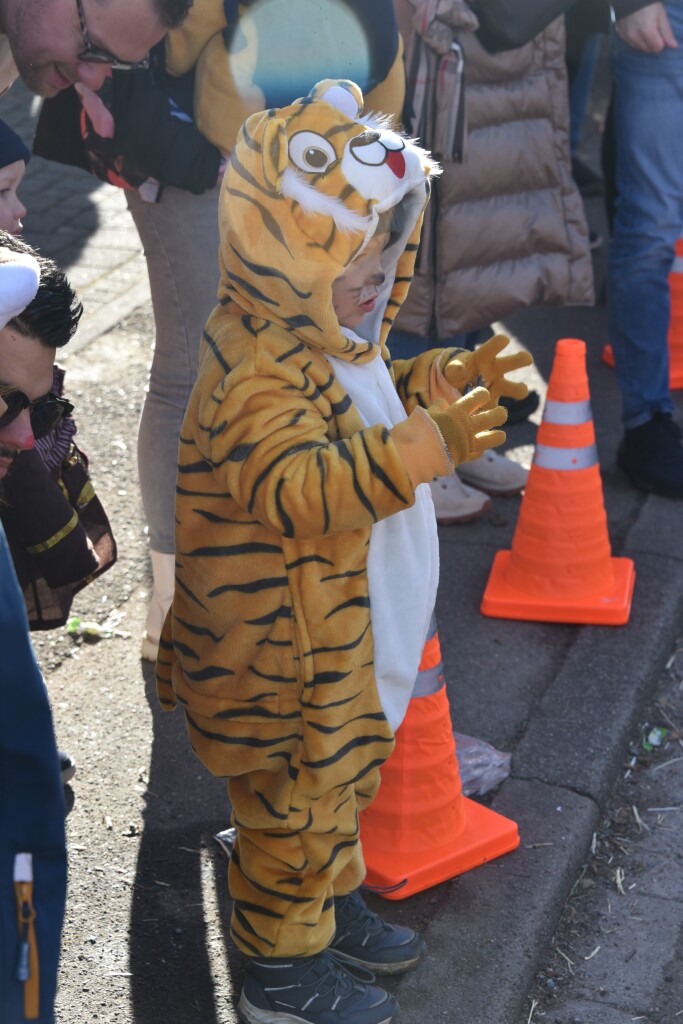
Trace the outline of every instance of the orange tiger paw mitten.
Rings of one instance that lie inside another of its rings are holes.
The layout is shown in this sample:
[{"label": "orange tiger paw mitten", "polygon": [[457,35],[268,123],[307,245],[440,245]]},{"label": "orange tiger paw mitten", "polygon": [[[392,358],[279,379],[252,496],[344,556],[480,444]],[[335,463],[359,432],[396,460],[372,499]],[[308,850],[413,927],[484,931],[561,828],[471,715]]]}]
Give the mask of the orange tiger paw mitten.
[{"label": "orange tiger paw mitten", "polygon": [[490,393],[480,386],[450,405],[440,398],[426,410],[417,407],[406,420],[392,428],[391,435],[398,448],[414,487],[437,477],[451,474],[458,464],[477,458],[486,450],[505,442],[505,433],[497,428],[506,421],[507,411],[497,405],[489,409]]},{"label": "orange tiger paw mitten", "polygon": [[524,398],[528,392],[528,386],[522,382],[508,380],[506,374],[532,364],[533,360],[529,352],[521,351],[506,355],[499,354],[508,346],[510,339],[506,336],[498,333],[473,351],[462,351],[449,360],[446,353],[441,369],[448,383],[463,393],[469,386],[482,382],[490,393],[490,401],[486,408],[490,409],[497,405],[501,396],[517,399]]}]

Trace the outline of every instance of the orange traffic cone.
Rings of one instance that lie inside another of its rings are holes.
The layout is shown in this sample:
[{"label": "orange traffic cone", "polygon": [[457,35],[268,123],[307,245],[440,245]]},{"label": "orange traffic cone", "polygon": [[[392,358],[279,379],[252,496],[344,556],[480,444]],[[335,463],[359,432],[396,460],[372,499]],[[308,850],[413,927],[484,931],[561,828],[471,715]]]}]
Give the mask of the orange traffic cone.
[{"label": "orange traffic cone", "polygon": [[[672,390],[683,388],[683,238],[679,238],[676,242],[675,249],[675,259],[669,276],[670,296],[670,320],[668,337],[670,365],[669,376],[669,385]],[[614,351],[610,344],[606,344],[603,349],[602,360],[613,368],[615,365]]]},{"label": "orange traffic cone", "polygon": [[481,611],[488,616],[539,621],[617,625],[628,622],[635,576],[633,561],[611,556],[585,364],[585,342],[565,338],[557,343],[542,423],[538,430],[536,451],[528,479],[511,550],[497,552],[481,605]]},{"label": "orange traffic cone", "polygon": [[382,782],[374,802],[361,813],[361,843],[367,869],[366,884],[390,891],[379,893],[389,899],[402,899],[444,881],[514,849],[520,844],[515,822],[463,796],[442,666],[438,634],[433,621],[432,633],[425,646],[418,676],[405,719],[397,731],[395,750],[381,768]]}]

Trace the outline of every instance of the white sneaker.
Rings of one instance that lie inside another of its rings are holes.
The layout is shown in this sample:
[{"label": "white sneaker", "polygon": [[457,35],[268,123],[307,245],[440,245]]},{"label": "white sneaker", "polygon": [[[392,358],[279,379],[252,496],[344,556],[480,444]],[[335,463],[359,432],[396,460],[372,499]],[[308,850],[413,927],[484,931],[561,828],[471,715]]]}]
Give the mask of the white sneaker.
[{"label": "white sneaker", "polygon": [[510,459],[494,451],[489,450],[485,452],[477,459],[458,465],[458,473],[466,483],[479,489],[490,495],[514,495],[523,490],[527,483],[528,471],[524,467]]},{"label": "white sneaker", "polygon": [[141,645],[141,657],[146,661],[156,662],[160,637],[166,614],[173,598],[175,578],[175,554],[150,551],[152,566],[154,585],[146,621],[146,632]]},{"label": "white sneaker", "polygon": [[444,477],[435,478],[429,483],[435,507],[437,522],[442,525],[450,525],[455,523],[468,521],[482,515],[491,505],[491,499],[480,491],[466,485],[459,478],[460,467],[457,473]]}]

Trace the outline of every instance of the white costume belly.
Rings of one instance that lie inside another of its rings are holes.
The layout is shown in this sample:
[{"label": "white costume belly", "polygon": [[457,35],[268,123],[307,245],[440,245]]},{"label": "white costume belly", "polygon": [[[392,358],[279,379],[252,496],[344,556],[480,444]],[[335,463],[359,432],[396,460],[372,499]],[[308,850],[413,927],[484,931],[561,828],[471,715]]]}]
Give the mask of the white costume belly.
[{"label": "white costume belly", "polygon": [[[417,486],[415,505],[372,525],[367,565],[374,650],[375,675],[382,707],[391,726],[395,730],[403,719],[414,685],[436,598],[439,568],[438,539],[434,509],[429,486],[424,484]],[[376,358],[367,363],[358,365],[327,355],[328,359],[337,378],[351,398],[367,427],[380,423],[390,428],[407,417],[378,349]],[[343,334],[354,337],[353,333],[344,329]]]}]

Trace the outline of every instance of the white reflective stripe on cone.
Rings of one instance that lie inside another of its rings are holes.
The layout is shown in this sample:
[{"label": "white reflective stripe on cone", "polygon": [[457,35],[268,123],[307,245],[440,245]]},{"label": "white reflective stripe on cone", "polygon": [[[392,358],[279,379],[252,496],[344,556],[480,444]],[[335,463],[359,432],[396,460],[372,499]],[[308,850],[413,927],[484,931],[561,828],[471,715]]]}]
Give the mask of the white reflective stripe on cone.
[{"label": "white reflective stripe on cone", "polygon": [[672,273],[683,273],[683,256],[676,256],[673,263],[671,270]]},{"label": "white reflective stripe on cone", "polygon": [[562,448],[549,446],[537,443],[533,461],[538,467],[555,470],[577,470],[591,467],[597,463],[597,449],[594,444],[576,448]]},{"label": "white reflective stripe on cone", "polygon": [[445,685],[443,677],[443,665],[440,663],[433,668],[419,670],[416,679],[411,696],[416,697],[429,695],[438,692],[443,685]]},{"label": "white reflective stripe on cone", "polygon": [[549,399],[546,403],[543,415],[543,421],[550,423],[564,425],[574,425],[587,422],[592,419],[590,399],[572,402]]}]

